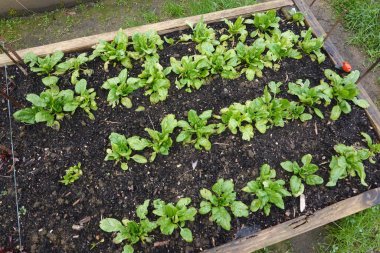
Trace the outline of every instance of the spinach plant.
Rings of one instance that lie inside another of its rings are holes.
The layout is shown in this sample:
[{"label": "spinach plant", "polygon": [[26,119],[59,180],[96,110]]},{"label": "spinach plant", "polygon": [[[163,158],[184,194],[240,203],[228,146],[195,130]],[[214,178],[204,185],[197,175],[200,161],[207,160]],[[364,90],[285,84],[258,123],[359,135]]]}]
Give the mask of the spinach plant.
[{"label": "spinach plant", "polygon": [[62,51],[57,51],[52,54],[53,55],[48,55],[42,58],[38,57],[37,55],[32,52],[29,52],[25,55],[24,60],[25,63],[28,64],[32,72],[38,73],[40,75],[44,74],[49,75],[53,72],[55,67],[62,58],[63,58],[64,54]]},{"label": "spinach plant", "polygon": [[373,141],[372,139],[367,133],[361,132],[361,134],[364,138],[363,142],[364,141],[366,141],[366,143],[370,152],[369,161],[374,164],[375,163],[374,156],[380,153],[380,143],[373,143]]},{"label": "spinach plant", "polygon": [[194,89],[199,89],[205,82],[205,78],[209,75],[210,71],[210,63],[207,56],[201,55],[195,55],[191,56],[183,56],[179,62],[173,57],[170,58],[171,65],[173,72],[179,75],[179,79],[176,79],[175,83],[179,89],[186,87],[185,91],[190,92]]},{"label": "spinach plant", "polygon": [[297,50],[293,48],[298,41],[299,36],[295,34],[291,31],[287,31],[282,33],[280,30],[274,30],[271,35],[265,34],[266,45],[269,50],[267,53],[268,60],[273,61],[278,61],[286,58],[301,59],[302,57],[301,53]]},{"label": "spinach plant", "polygon": [[127,244],[124,245],[122,253],[134,253],[133,245],[141,241],[143,243],[148,242],[148,243],[152,242],[152,238],[148,235],[157,228],[157,224],[151,221],[147,218],[148,212],[148,208],[150,200],[145,200],[143,204],[137,207],[136,214],[140,221],[139,222],[127,219],[124,219],[120,222],[119,220],[112,218],[105,218],[100,221],[100,228],[104,231],[110,233],[117,232],[116,236],[113,240],[114,244],[119,244],[123,242],[123,241],[127,241]]},{"label": "spinach plant", "polygon": [[352,146],[347,146],[343,144],[338,144],[334,146],[334,149],[338,155],[333,156],[329,165],[330,169],[330,173],[329,182],[325,185],[331,187],[336,185],[337,181],[340,179],[346,178],[349,174],[352,178],[357,175],[360,179],[362,185],[368,186],[365,181],[366,175],[364,167],[363,161],[369,159],[371,155],[371,151],[367,149],[361,148],[356,148]]},{"label": "spinach plant", "polygon": [[139,78],[128,77],[128,71],[129,70],[125,69],[120,72],[118,76],[108,79],[102,86],[103,90],[104,89],[110,90],[109,91],[107,98],[108,103],[114,108],[120,101],[122,105],[128,108],[132,108],[132,101],[128,96],[136,90],[143,86],[143,82],[141,82]]},{"label": "spinach plant", "polygon": [[143,156],[138,154],[131,155],[133,151],[140,151],[144,149],[149,146],[150,142],[146,139],[136,136],[129,137],[128,139],[123,135],[114,132],[110,134],[109,139],[111,144],[111,148],[106,149],[107,154],[105,158],[105,161],[113,160],[117,162],[115,163],[121,162],[121,169],[128,170],[128,164],[122,160],[124,159],[128,161],[131,159],[138,163],[142,164],[147,163],[147,159]]},{"label": "spinach plant", "polygon": [[102,40],[95,47],[95,49],[89,59],[91,62],[94,58],[99,57],[105,62],[104,67],[105,71],[108,71],[108,67],[109,63],[114,62],[119,62],[126,68],[132,68],[131,57],[129,52],[127,52],[127,48],[129,44],[128,37],[124,32],[120,29],[117,33],[113,41],[109,42]]},{"label": "spinach plant", "polygon": [[171,67],[163,68],[158,61],[158,59],[154,57],[148,57],[143,65],[144,69],[139,76],[140,80],[140,86],[144,86],[146,90],[144,95],[150,95],[150,102],[154,104],[160,102],[158,101],[163,101],[167,98],[170,85],[170,80],[166,77],[171,71]]},{"label": "spinach plant", "polygon": [[281,163],[281,167],[285,170],[294,174],[290,180],[290,188],[292,193],[294,197],[300,196],[304,191],[304,186],[302,182],[303,180],[308,185],[318,185],[323,183],[323,178],[315,174],[319,169],[317,165],[311,163],[312,158],[313,157],[309,154],[303,156],[301,160],[303,165],[301,167],[296,161],[290,162],[292,161],[285,161]]},{"label": "spinach plant", "polygon": [[[239,130],[242,134],[242,139],[245,140],[249,141],[254,135],[254,130],[252,124],[252,119],[248,113],[247,112],[247,106],[239,103],[235,103],[226,108],[221,109],[220,114],[221,112],[221,119],[223,123],[227,125],[228,129],[230,130],[232,134],[236,134]],[[246,102],[249,103],[249,101]]]},{"label": "spinach plant", "polygon": [[130,53],[131,57],[135,59],[140,59],[149,56],[153,56],[157,58],[158,58],[157,50],[162,50],[164,41],[161,38],[155,31],[149,31],[145,33],[136,33],[132,35],[132,41],[133,47],[135,51]]},{"label": "spinach plant", "polygon": [[96,91],[95,93],[94,88],[87,89],[87,82],[85,79],[81,79],[76,83],[75,88],[75,92],[77,95],[75,98],[78,103],[78,106],[84,110],[88,115],[88,117],[92,120],[96,119],[95,118],[92,112],[92,111],[96,111],[98,109],[97,104],[95,100],[96,96]]},{"label": "spinach plant", "polygon": [[156,222],[159,227],[161,232],[165,235],[171,235],[175,229],[179,228],[181,237],[187,242],[192,242],[193,238],[191,230],[185,226],[187,221],[194,221],[197,210],[193,207],[187,207],[191,202],[191,198],[180,198],[176,204],[170,203],[166,203],[159,199],[154,200],[153,204],[155,209],[153,211],[154,214],[160,217]]},{"label": "spinach plant", "polygon": [[304,39],[303,40],[299,42],[299,45],[302,50],[307,54],[308,54],[313,61],[317,60],[319,62],[317,63],[322,63],[325,59],[325,55],[321,52],[322,46],[323,48],[324,41],[322,37],[316,38],[312,38],[312,29],[310,28],[306,31],[302,31],[300,36]]},{"label": "spinach plant", "polygon": [[232,213],[236,217],[248,217],[248,207],[242,202],[236,200],[236,193],[234,190],[234,184],[232,180],[218,179],[216,183],[212,187],[212,191],[204,188],[200,190],[200,194],[205,200],[201,201],[200,205],[199,214],[206,214],[210,213],[210,220],[217,223],[221,227],[226,230],[230,230],[231,226],[231,215],[227,209],[228,207]]},{"label": "spinach plant", "polygon": [[248,19],[244,22],[247,24],[253,24],[257,30],[252,32],[250,36],[254,37],[260,33],[271,31],[271,30],[280,28],[279,27],[279,21],[281,20],[277,15],[275,10],[268,10],[270,11],[253,14],[254,18],[252,21],[252,19]]},{"label": "spinach plant", "polygon": [[79,55],[78,56],[78,57],[71,58],[57,65],[56,68],[55,74],[57,75],[61,75],[69,71],[72,73],[71,76],[71,82],[72,84],[76,84],[80,75],[80,71],[87,75],[91,75],[93,71],[89,69],[83,69],[82,66],[86,64],[89,60],[88,56],[87,58],[87,53],[83,53]]},{"label": "spinach plant", "polygon": [[368,102],[363,99],[358,99],[357,96],[359,94],[359,90],[355,82],[358,80],[360,74],[357,70],[352,72],[343,78],[333,71],[329,69],[325,69],[324,73],[327,79],[330,80],[330,84],[332,87],[333,92],[333,97],[337,103],[332,109],[330,117],[333,120],[337,120],[340,116],[342,112],[346,114],[351,113],[351,106],[347,101],[352,101],[356,105],[362,108],[368,108],[369,106]]},{"label": "spinach plant", "polygon": [[64,118],[65,114],[69,113],[73,114],[76,110],[80,104],[74,97],[74,91],[69,89],[60,91],[56,85],[54,88],[47,89],[38,95],[34,94],[29,94],[26,96],[26,100],[32,103],[31,107],[26,108],[16,111],[13,115],[16,120],[24,123],[31,124],[46,122],[46,126],[52,127],[57,130],[60,128],[60,123],[58,122]]},{"label": "spinach plant", "polygon": [[237,55],[241,62],[246,64],[247,66],[242,69],[242,73],[245,73],[248,80],[251,81],[256,77],[254,76],[262,77],[262,70],[266,67],[272,67],[272,63],[268,60],[264,58],[262,54],[265,50],[266,46],[264,39],[260,38],[254,41],[251,46],[244,45],[243,43],[239,42],[236,47],[236,51]]},{"label": "spinach plant", "polygon": [[279,208],[285,209],[283,197],[291,196],[291,195],[284,186],[286,181],[282,180],[274,180],[276,176],[276,171],[270,168],[269,164],[263,164],[260,169],[260,176],[255,180],[248,182],[246,186],[242,190],[246,192],[254,194],[257,198],[252,201],[250,207],[250,211],[255,212],[259,210],[259,209],[263,209],[266,216],[270,214],[272,203]]},{"label": "spinach plant", "polygon": [[290,16],[291,14],[292,21],[296,23],[298,27],[300,24],[301,26],[305,26],[304,19],[305,21],[304,15],[300,12],[299,12],[294,8],[292,8],[289,12]]},{"label": "spinach plant", "polygon": [[203,48],[208,47],[219,44],[219,41],[215,39],[215,33],[214,29],[208,27],[206,23],[203,22],[202,18],[194,27],[192,23],[188,23],[189,27],[192,29],[193,33],[190,35],[185,34],[180,37],[180,41],[187,41],[191,40],[197,44],[196,48],[199,52],[203,54]]},{"label": "spinach plant", "polygon": [[194,110],[189,110],[188,113],[188,121],[182,120],[178,121],[178,127],[182,128],[182,130],[175,140],[178,142],[183,142],[184,144],[189,143],[194,144],[195,148],[199,150],[203,149],[207,150],[211,150],[211,143],[209,140],[210,136],[216,133],[216,124],[207,124],[208,120],[212,117],[212,110],[205,111],[198,116],[197,112]]},{"label": "spinach plant", "polygon": [[333,91],[331,87],[327,83],[323,82],[316,86],[310,88],[310,82],[308,79],[304,81],[300,79],[293,83],[288,83],[288,93],[297,96],[301,103],[313,109],[313,110],[317,116],[323,119],[325,117],[321,111],[317,106],[323,103],[326,106],[330,104],[333,97]]},{"label": "spinach plant", "polygon": [[244,24],[244,18],[240,16],[235,20],[235,22],[230,21],[226,19],[224,19],[225,24],[228,26],[228,31],[227,29],[228,35],[225,34],[221,36],[219,40],[222,42],[227,40],[232,39],[234,42],[235,36],[239,35],[239,41],[243,42],[244,43],[248,34],[246,27]]},{"label": "spinach plant", "polygon": [[227,79],[234,79],[239,77],[240,73],[235,69],[240,63],[240,61],[236,54],[236,51],[233,49],[227,50],[225,46],[220,45],[215,48],[211,47],[209,52],[206,48],[204,54],[207,55],[210,65],[210,74],[220,74],[222,78]]},{"label": "spinach plant", "polygon": [[79,162],[78,164],[70,167],[65,172],[65,174],[60,182],[66,185],[72,184],[74,182],[78,180],[80,176],[82,176],[83,173],[81,169],[81,163]]},{"label": "spinach plant", "polygon": [[151,139],[148,143],[149,143],[148,146],[152,148],[153,152],[150,158],[150,162],[153,162],[158,154],[164,155],[168,155],[169,153],[170,147],[172,146],[173,142],[171,136],[170,138],[170,134],[172,134],[174,130],[177,126],[177,120],[176,120],[174,115],[172,114],[167,114],[162,120],[160,126],[161,124],[161,132],[149,128],[145,128],[145,131],[147,131]]}]

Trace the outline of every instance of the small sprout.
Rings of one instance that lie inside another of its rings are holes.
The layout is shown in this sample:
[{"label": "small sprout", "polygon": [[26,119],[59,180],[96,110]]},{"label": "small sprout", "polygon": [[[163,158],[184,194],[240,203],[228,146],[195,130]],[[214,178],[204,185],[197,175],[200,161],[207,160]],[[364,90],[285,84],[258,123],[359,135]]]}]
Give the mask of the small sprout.
[{"label": "small sprout", "polygon": [[62,180],[58,181],[66,185],[72,184],[74,182],[78,180],[80,176],[82,176],[83,173],[81,167],[81,163],[79,162],[78,164],[70,167],[65,172],[67,173],[63,176]]}]

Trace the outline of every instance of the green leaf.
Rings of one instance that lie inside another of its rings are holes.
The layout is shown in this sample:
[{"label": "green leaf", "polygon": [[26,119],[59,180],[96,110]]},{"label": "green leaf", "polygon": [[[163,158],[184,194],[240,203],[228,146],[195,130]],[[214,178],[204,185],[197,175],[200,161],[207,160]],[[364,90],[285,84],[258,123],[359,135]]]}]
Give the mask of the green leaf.
[{"label": "green leaf", "polygon": [[181,237],[187,242],[192,242],[193,240],[193,238],[191,230],[187,228],[181,228],[180,233]]},{"label": "green leaf", "polygon": [[214,221],[225,230],[230,230],[231,228],[231,217],[227,210],[223,207],[213,207],[212,210],[212,215],[211,217],[213,221]]},{"label": "green leaf", "polygon": [[323,178],[317,175],[308,175],[305,180],[307,185],[316,185],[323,184],[324,181]]},{"label": "green leaf", "polygon": [[242,139],[245,140],[249,141],[254,135],[254,133],[253,126],[249,124],[248,124],[244,126],[240,126],[239,129],[242,134]]},{"label": "green leaf", "polygon": [[293,196],[296,197],[300,196],[302,194],[304,190],[304,186],[300,178],[294,175],[293,175],[290,180],[290,186]]},{"label": "green leaf", "polygon": [[123,250],[123,252],[121,253],[133,253],[134,251],[134,250],[132,246],[127,244],[128,245],[124,245]]},{"label": "green leaf", "polygon": [[50,112],[46,111],[41,111],[35,114],[35,120],[37,123],[42,122],[50,122],[54,121],[54,117]]},{"label": "green leaf", "polygon": [[148,163],[147,162],[147,160],[144,156],[136,154],[130,158],[132,159],[136,162],[142,164]]},{"label": "green leaf", "polygon": [[262,203],[261,203],[260,199],[256,199],[252,201],[250,206],[250,210],[253,212],[254,212],[258,211],[261,207]]},{"label": "green leaf", "polygon": [[121,163],[121,169],[125,171],[128,170],[128,164],[126,163]]},{"label": "green leaf", "polygon": [[24,123],[30,124],[34,124],[35,122],[35,116],[38,111],[34,108],[27,108],[16,111],[13,115],[13,117],[18,121],[20,121]]},{"label": "green leaf", "polygon": [[204,214],[206,214],[210,212],[212,207],[211,203],[207,201],[201,201],[200,206],[199,213],[203,215]]},{"label": "green leaf", "polygon": [[286,162],[281,162],[281,164],[280,164],[283,169],[289,172],[293,172],[293,163],[290,161],[284,161]]},{"label": "green leaf", "polygon": [[234,201],[231,205],[231,210],[235,217],[248,217],[248,208],[243,202],[239,201]]},{"label": "green leaf", "polygon": [[105,218],[100,221],[100,227],[103,231],[108,232],[116,232],[122,230],[124,227],[121,222],[116,219],[112,218]]},{"label": "green leaf", "polygon": [[353,101],[356,105],[362,108],[368,108],[370,106],[368,102],[366,100],[362,99],[356,99],[356,97]]},{"label": "green leaf", "polygon": [[26,98],[26,100],[30,102],[34,105],[38,107],[43,107],[47,106],[46,102],[41,98],[38,95],[34,94],[28,94]]},{"label": "green leaf", "polygon": [[139,137],[140,136],[133,136],[129,138],[128,137],[127,141],[129,145],[133,150],[140,151],[144,149],[149,146],[150,142],[147,139]]},{"label": "green leaf", "polygon": [[336,120],[340,117],[341,113],[341,107],[340,109],[339,105],[335,105],[332,110],[331,112],[330,119],[335,120]]},{"label": "green leaf", "polygon": [[312,119],[312,115],[308,113],[304,113],[300,115],[300,118],[301,122],[304,122]]},{"label": "green leaf", "polygon": [[56,85],[59,79],[58,77],[54,76],[47,76],[49,77],[44,77],[42,80],[42,81],[44,85],[49,87],[53,85]]},{"label": "green leaf", "polygon": [[245,74],[246,72],[246,78],[250,81],[252,81],[254,79],[255,75],[255,71],[251,69],[247,68],[249,69],[246,69]]},{"label": "green leaf", "polygon": [[148,207],[150,202],[149,198],[148,200],[145,200],[143,204],[138,206],[137,205],[136,214],[140,219],[146,219],[146,215],[148,214]]},{"label": "green leaf", "polygon": [[121,104],[127,108],[129,109],[132,108],[133,104],[132,106],[132,102],[130,98],[126,97],[122,97],[121,100]]}]

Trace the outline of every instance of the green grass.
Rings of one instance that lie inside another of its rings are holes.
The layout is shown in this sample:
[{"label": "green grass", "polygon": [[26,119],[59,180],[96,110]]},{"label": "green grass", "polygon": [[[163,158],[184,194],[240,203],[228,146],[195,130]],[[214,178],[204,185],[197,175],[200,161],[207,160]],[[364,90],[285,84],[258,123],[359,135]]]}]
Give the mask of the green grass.
[{"label": "green grass", "polygon": [[351,32],[349,43],[356,46],[363,48],[370,57],[372,61],[380,57],[380,0],[330,0],[337,14],[343,13],[346,9],[347,13],[343,17],[343,26]]},{"label": "green grass", "polygon": [[325,243],[320,246],[319,252],[323,253],[327,252],[332,253],[349,253],[353,252],[358,253],[374,253],[380,251],[380,207],[379,205],[372,208],[346,218],[328,226],[326,234]]}]

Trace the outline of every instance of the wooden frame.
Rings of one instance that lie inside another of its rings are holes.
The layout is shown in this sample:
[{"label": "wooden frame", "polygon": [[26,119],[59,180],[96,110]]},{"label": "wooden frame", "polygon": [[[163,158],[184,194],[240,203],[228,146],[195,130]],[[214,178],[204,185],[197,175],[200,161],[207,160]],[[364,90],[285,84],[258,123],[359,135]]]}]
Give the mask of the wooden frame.
[{"label": "wooden frame", "polygon": [[[318,211],[311,215],[305,215],[288,221],[266,229],[259,232],[208,250],[205,252],[227,252],[236,253],[251,252],[271,245],[303,233],[358,212],[370,207],[380,204],[380,187],[328,206]],[[150,30],[154,30],[161,34],[165,34],[170,32],[187,28],[187,22],[197,23],[203,16],[204,21],[208,23],[218,22],[225,18],[233,18],[239,16],[248,16],[255,12],[295,5],[305,16],[306,23],[313,29],[313,33],[317,36],[325,36],[325,32],[307,5],[301,0],[275,0],[254,5],[211,13],[161,22],[153,24],[129,28],[124,30],[129,35],[138,32],[144,32]],[[116,33],[116,31],[51,44],[27,49],[20,50],[17,52],[22,58],[27,52],[31,51],[40,56],[50,54],[57,50],[68,52],[78,51],[90,48],[100,40],[112,40]],[[369,118],[377,133],[380,137],[380,113],[363,86],[359,83],[360,97],[365,99],[369,102],[370,106],[366,111]],[[343,58],[329,38],[324,43],[324,49],[337,67],[342,66]],[[0,67],[13,64],[6,55],[0,54]]]}]

